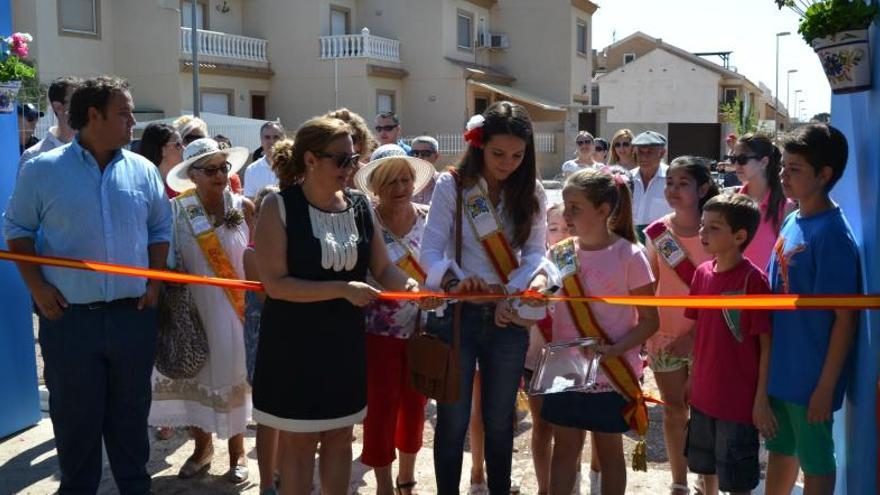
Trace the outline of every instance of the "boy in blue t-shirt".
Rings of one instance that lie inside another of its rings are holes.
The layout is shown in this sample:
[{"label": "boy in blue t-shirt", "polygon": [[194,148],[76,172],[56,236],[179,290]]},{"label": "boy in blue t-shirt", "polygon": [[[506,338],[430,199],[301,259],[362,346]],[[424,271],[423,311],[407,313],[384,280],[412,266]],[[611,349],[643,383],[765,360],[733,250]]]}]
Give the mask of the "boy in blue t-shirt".
[{"label": "boy in blue t-shirt", "polygon": [[[776,424],[765,445],[770,452],[766,483],[766,494],[771,495],[791,492],[801,467],[805,475],[805,493],[834,493],[836,465],[832,435],[832,413],[841,407],[848,373],[848,356],[857,326],[858,312],[850,310],[796,310],[774,312],[768,390]],[[769,264],[768,273],[772,291],[776,293],[807,294],[856,294],[860,292],[859,260],[856,243],[850,227],[839,207],[829,197],[829,192],[842,175],[848,158],[848,146],[845,136],[838,130],[823,123],[800,127],[785,138],[783,144],[781,181],[785,195],[799,203],[799,209],[786,217]]]}]

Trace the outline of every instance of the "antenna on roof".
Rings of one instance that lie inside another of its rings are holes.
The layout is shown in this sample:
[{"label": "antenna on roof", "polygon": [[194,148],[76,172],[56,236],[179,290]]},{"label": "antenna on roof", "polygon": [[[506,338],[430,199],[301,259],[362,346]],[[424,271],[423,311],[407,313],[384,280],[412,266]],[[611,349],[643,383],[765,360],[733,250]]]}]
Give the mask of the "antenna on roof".
[{"label": "antenna on roof", "polygon": [[616,41],[616,29],[612,31],[612,43],[615,43]]}]

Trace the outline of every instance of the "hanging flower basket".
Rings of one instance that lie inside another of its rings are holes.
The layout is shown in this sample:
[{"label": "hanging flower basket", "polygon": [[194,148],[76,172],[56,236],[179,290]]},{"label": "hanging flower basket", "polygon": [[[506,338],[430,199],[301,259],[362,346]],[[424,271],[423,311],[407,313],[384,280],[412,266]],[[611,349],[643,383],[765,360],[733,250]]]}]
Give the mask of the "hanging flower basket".
[{"label": "hanging flower basket", "polygon": [[779,7],[787,7],[800,16],[798,31],[806,42],[812,47],[817,54],[823,67],[832,90],[835,94],[852,93],[866,90],[872,88],[870,46],[868,29],[877,16],[880,6],[877,0],[774,0]]},{"label": "hanging flower basket", "polygon": [[829,36],[814,39],[811,43],[821,62],[833,93],[838,94],[852,93],[867,90],[872,87],[872,74],[870,48],[868,29],[838,32]]},{"label": "hanging flower basket", "polygon": [[21,81],[8,81],[4,82],[0,82],[0,114],[7,114],[15,112],[15,99],[21,87]]},{"label": "hanging flower basket", "polygon": [[15,33],[8,37],[0,38],[0,114],[8,114],[15,111],[15,99],[21,87],[22,81],[32,79],[35,75],[35,69],[23,60],[29,53],[28,43],[33,40],[32,36],[26,33]]}]

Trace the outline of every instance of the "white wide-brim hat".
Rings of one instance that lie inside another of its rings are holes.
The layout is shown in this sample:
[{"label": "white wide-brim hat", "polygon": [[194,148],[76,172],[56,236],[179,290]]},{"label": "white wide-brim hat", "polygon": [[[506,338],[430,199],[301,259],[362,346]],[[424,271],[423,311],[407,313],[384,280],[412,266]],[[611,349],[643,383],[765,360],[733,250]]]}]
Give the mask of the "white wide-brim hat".
[{"label": "white wide-brim hat", "polygon": [[371,176],[373,172],[384,164],[397,160],[403,160],[408,163],[413,172],[414,182],[413,196],[417,194],[429,184],[433,177],[435,172],[434,166],[428,161],[418,158],[409,156],[404,154],[387,156],[374,160],[370,162],[358,170],[354,177],[354,183],[357,188],[375,198],[379,196],[372,188],[370,182]]},{"label": "white wide-brim hat", "polygon": [[184,161],[173,167],[167,175],[166,182],[169,188],[179,193],[194,188],[194,184],[187,174],[191,165],[204,158],[218,154],[224,155],[231,166],[227,176],[237,172],[246,164],[250,154],[249,149],[242,147],[235,147],[220,149],[219,145],[213,138],[200,138],[187,145],[183,153]]}]

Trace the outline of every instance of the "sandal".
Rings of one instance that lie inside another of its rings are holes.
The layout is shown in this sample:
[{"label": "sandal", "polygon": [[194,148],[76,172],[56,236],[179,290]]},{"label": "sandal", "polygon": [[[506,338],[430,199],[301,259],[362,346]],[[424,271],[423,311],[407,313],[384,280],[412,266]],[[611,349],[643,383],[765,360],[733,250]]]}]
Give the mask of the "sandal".
[{"label": "sandal", "polygon": [[398,478],[395,481],[395,491],[396,495],[412,495],[414,487],[418,484],[414,481],[404,483],[400,483]]},{"label": "sandal", "polygon": [[672,483],[669,487],[671,494],[679,494],[683,493],[685,495],[690,495],[690,488],[685,484],[676,483]]},{"label": "sandal", "polygon": [[[243,455],[239,457],[235,466],[230,467],[225,476],[229,483],[238,484],[248,481],[249,475],[246,458]],[[238,463],[243,461],[243,465]]]},{"label": "sandal", "polygon": [[178,473],[178,479],[189,479],[201,476],[208,472],[210,468],[213,456],[212,452],[211,455],[201,462],[198,462],[191,457],[185,462]]}]

